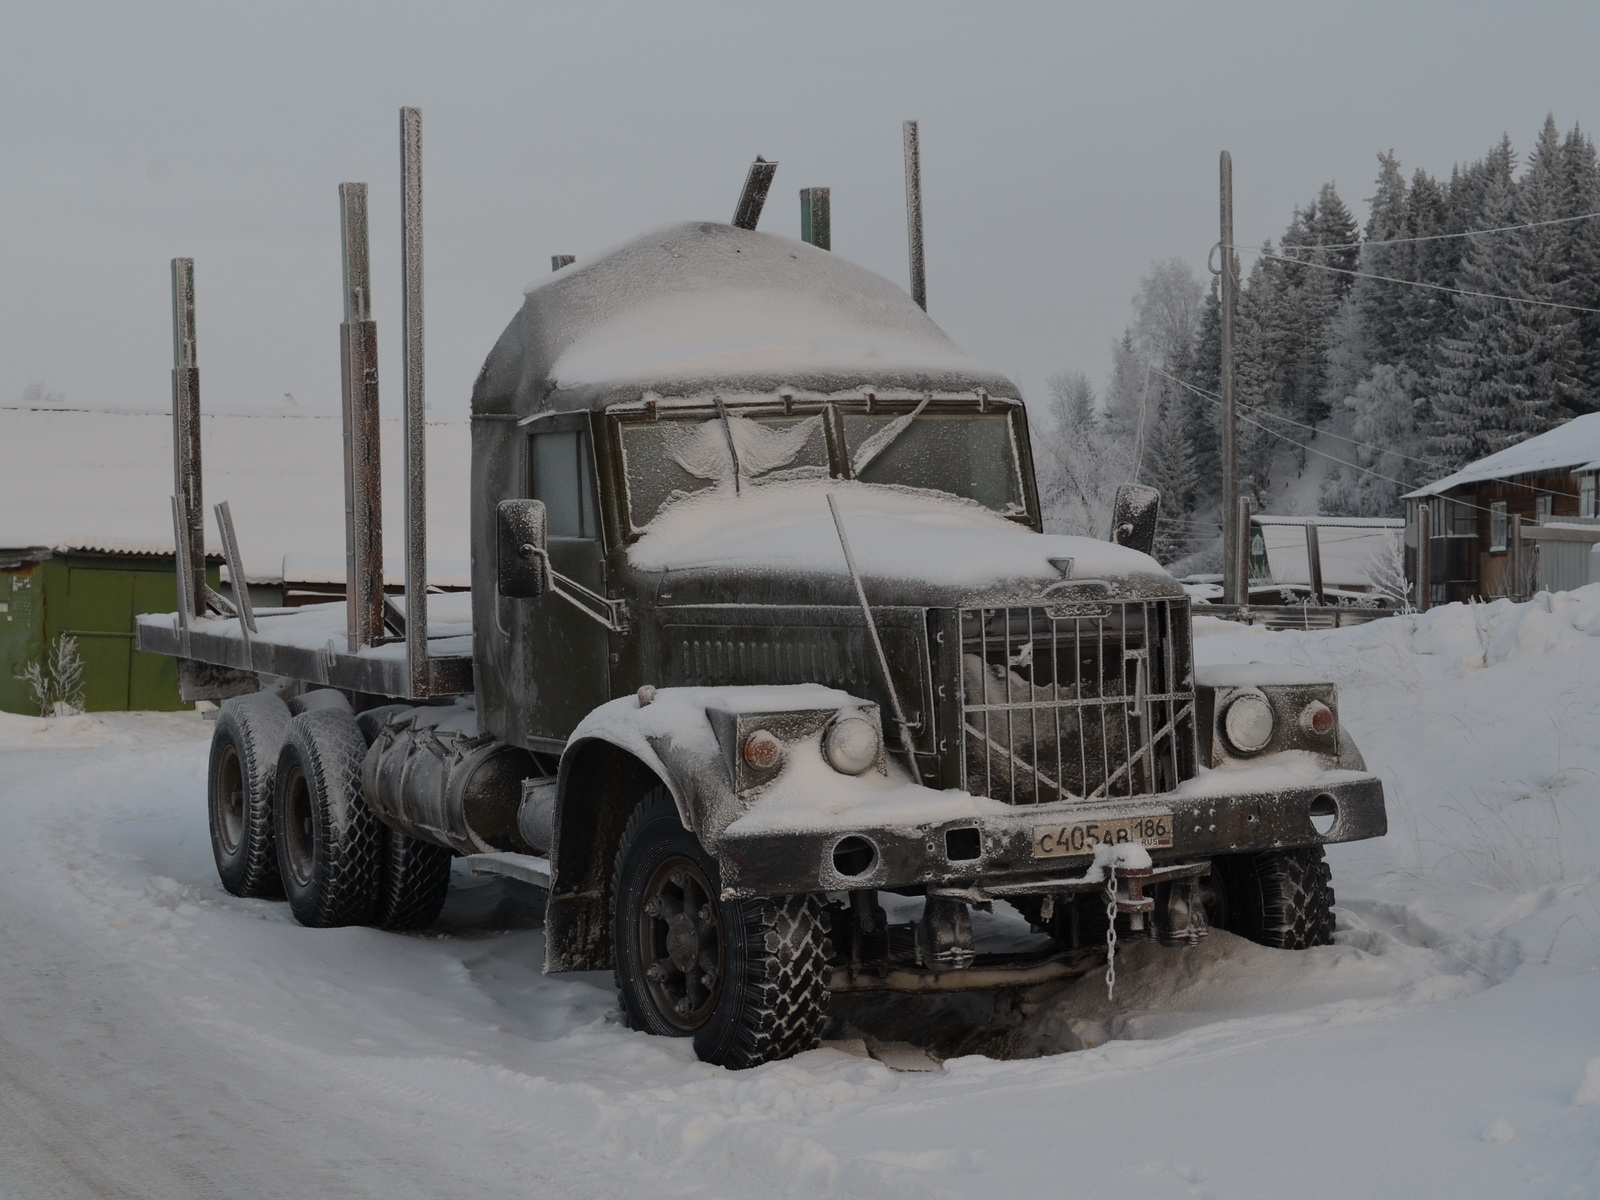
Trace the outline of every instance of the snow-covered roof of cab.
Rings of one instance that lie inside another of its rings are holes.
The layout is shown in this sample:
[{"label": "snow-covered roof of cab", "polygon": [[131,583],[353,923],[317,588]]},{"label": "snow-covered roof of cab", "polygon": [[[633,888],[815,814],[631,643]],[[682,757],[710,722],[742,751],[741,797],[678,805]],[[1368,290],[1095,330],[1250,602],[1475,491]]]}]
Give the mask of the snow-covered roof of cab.
[{"label": "snow-covered roof of cab", "polygon": [[1014,383],[964,354],[897,285],[835,254],[786,237],[705,221],[664,226],[553,274],[527,288],[524,305],[493,348],[474,388],[473,412],[530,415],[544,411],[585,409],[637,397],[647,389],[666,395],[768,393],[784,389],[828,394],[854,390],[956,393],[984,390],[995,396],[1018,397]]}]

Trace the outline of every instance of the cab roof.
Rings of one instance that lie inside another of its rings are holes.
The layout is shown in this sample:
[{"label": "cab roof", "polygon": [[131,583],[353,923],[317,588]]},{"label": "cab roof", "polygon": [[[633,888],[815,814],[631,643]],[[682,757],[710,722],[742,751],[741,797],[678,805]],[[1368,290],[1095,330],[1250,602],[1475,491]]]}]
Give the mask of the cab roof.
[{"label": "cab roof", "polygon": [[697,222],[663,226],[539,280],[526,290],[524,304],[491,351],[473,391],[473,412],[531,416],[542,412],[591,409],[653,392],[666,396],[861,392],[979,392],[1017,399],[1017,387],[998,372],[966,356],[899,286],[858,265],[798,240],[717,223]]}]

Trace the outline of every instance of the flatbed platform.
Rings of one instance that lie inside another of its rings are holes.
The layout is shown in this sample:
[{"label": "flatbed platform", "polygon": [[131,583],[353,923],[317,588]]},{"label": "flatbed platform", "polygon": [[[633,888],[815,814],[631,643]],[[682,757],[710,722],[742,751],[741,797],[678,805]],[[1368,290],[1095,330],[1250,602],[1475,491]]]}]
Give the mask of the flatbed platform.
[{"label": "flatbed platform", "polygon": [[[411,686],[403,638],[352,653],[348,649],[346,605],[343,601],[292,608],[255,610],[256,631],[248,634],[235,617],[195,617],[184,627],[176,613],[140,615],[137,619],[137,648],[226,669],[295,679],[308,683],[374,695],[411,699],[471,694],[474,689],[470,592],[429,595],[427,692],[420,696]],[[402,610],[404,597],[396,598]]]}]

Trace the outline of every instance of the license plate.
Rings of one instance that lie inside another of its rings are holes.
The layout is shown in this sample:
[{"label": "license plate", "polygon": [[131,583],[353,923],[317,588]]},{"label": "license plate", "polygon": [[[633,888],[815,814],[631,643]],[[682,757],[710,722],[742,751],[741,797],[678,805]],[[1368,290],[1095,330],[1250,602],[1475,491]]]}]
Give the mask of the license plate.
[{"label": "license plate", "polygon": [[1174,822],[1172,813],[1160,813],[1140,817],[1105,821],[1087,821],[1035,826],[1032,836],[1032,855],[1038,858],[1092,853],[1101,844],[1137,844],[1155,848],[1172,846]]}]

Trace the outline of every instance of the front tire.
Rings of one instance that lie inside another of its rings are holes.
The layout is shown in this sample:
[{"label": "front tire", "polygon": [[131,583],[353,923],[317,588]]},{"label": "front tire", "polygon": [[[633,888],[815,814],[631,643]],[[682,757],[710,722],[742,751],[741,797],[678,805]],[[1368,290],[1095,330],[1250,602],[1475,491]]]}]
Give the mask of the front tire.
[{"label": "front tire", "polygon": [[264,692],[224,700],[215,722],[208,771],[208,814],[211,842],[219,878],[227,892],[240,897],[278,898],[284,895],[275,846],[273,807],[277,761],[291,713],[280,697]]},{"label": "front tire", "polygon": [[621,1008],[630,1027],[665,1036],[692,1037],[698,1057],[707,1062],[738,1070],[790,1056],[818,1046],[827,1014],[828,948],[823,912],[818,898],[809,895],[723,899],[718,866],[681,822],[670,795],[658,788],[635,810],[626,827],[617,856],[612,889],[615,974]]},{"label": "front tire", "polygon": [[1264,946],[1298,950],[1332,943],[1335,923],[1332,907],[1335,901],[1330,869],[1320,846],[1306,848],[1224,856],[1213,859],[1208,915],[1213,924]]},{"label": "front tire", "polygon": [[352,714],[337,708],[318,708],[301,713],[289,721],[277,768],[275,822],[280,873],[293,916],[304,926],[331,927],[369,923],[375,911],[380,879],[379,856],[382,828],[361,795],[361,768],[367,747]]}]

